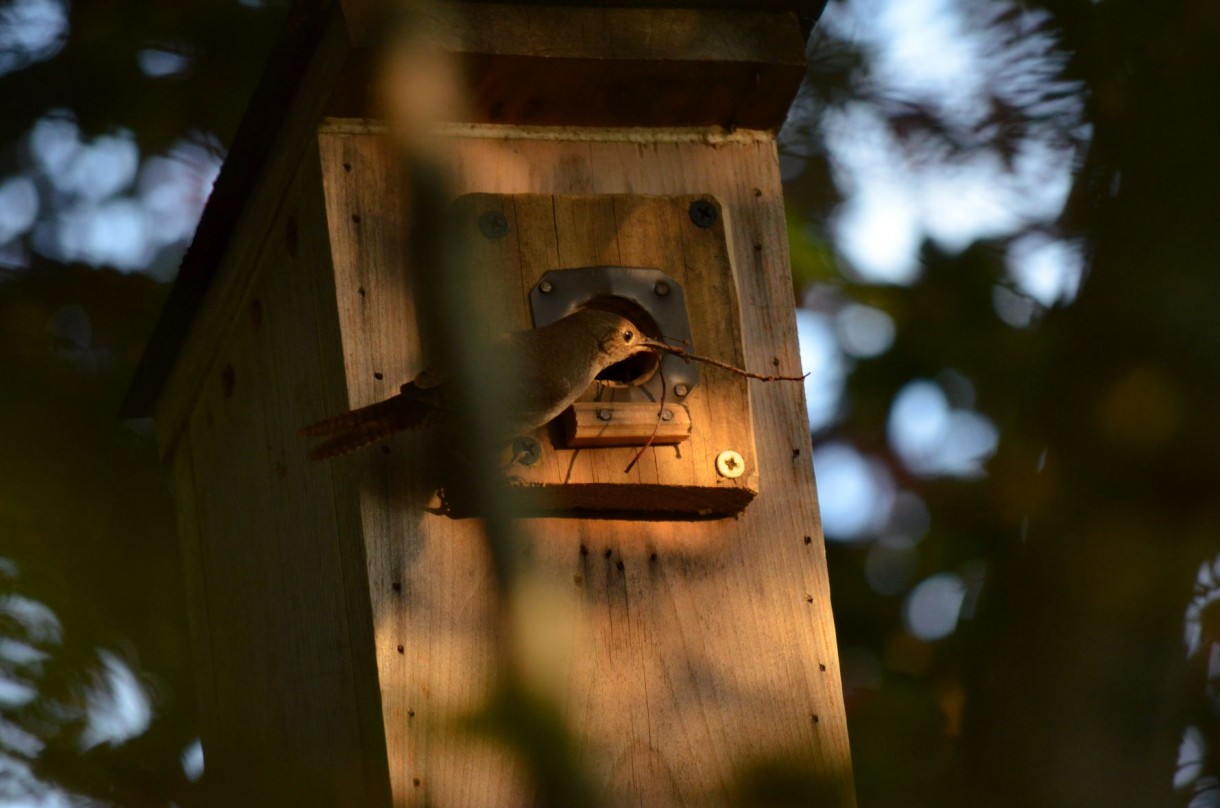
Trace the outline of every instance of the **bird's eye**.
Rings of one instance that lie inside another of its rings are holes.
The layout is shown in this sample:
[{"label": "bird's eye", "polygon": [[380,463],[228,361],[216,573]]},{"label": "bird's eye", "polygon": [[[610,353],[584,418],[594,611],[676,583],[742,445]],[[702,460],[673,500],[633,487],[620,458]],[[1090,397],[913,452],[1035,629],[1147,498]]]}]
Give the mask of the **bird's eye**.
[{"label": "bird's eye", "polygon": [[634,333],[629,330],[623,332],[623,336],[624,342],[630,343],[634,338]]}]

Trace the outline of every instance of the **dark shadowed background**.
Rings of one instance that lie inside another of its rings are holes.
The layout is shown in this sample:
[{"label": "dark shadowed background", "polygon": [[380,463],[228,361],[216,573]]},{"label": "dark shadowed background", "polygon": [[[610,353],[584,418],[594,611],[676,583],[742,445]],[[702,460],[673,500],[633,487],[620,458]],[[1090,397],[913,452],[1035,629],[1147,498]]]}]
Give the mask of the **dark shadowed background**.
[{"label": "dark shadowed background", "polygon": [[[1130,0],[832,0],[809,45],[810,74],[780,139],[807,396],[860,803],[865,806],[1220,805],[1216,679],[1220,678],[1220,425],[1220,160],[1220,10],[1204,0],[1146,3]],[[287,6],[284,0],[0,0],[0,806],[190,804],[205,768],[197,736],[173,502],[147,423],[119,421],[117,409]]]}]

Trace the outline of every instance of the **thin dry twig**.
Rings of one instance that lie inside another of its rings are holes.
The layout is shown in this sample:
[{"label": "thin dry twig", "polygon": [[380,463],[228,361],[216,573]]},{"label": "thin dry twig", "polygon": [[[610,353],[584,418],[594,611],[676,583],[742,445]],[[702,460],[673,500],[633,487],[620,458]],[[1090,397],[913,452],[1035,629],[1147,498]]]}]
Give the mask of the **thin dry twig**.
[{"label": "thin dry twig", "polygon": [[639,450],[624,470],[624,473],[629,473],[639,460],[643,454],[652,444],[659,429],[659,426],[663,418],[667,391],[667,385],[663,367],[659,362],[658,369],[661,385],[661,393],[656,421],[655,421],[653,430],[645,444],[641,446]]},{"label": "thin dry twig", "polygon": [[683,358],[696,361],[715,366],[742,376],[768,382],[777,381],[803,381],[809,374],[804,374],[800,376],[774,375],[766,375],[750,372],[713,358],[695,354],[683,348],[652,341],[649,346],[660,351],[664,351]]},{"label": "thin dry twig", "polygon": [[[681,347],[658,342],[650,341],[649,347],[658,353],[664,352],[673,354],[687,360],[691,360],[709,364],[745,377],[767,382],[778,381],[803,381],[809,375],[794,376],[757,374],[734,366],[719,360],[695,354]],[[643,444],[623,472],[628,474],[653,442],[656,436],[663,416],[666,399],[667,387],[663,365],[659,365],[658,370],[661,382],[661,395],[657,418],[653,430],[645,444]]]}]

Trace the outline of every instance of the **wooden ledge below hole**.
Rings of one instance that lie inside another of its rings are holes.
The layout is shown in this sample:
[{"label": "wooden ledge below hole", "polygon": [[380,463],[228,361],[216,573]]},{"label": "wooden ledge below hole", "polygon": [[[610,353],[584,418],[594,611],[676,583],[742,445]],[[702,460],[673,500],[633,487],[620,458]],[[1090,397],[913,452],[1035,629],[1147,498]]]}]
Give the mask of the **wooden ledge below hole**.
[{"label": "wooden ledge below hole", "polygon": [[655,445],[670,445],[684,442],[691,434],[691,419],[685,405],[666,402],[663,409],[655,402],[640,401],[636,402],[578,402],[563,414],[563,427],[566,446],[570,448],[618,446],[640,446],[650,442]]}]

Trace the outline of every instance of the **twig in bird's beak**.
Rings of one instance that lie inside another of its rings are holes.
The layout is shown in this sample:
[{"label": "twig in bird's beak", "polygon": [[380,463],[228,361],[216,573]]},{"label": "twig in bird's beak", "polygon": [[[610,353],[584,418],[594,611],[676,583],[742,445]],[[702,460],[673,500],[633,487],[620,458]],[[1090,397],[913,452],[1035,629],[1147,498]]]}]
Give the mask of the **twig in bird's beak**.
[{"label": "twig in bird's beak", "polygon": [[667,387],[663,366],[658,363],[658,370],[661,386],[661,393],[657,415],[653,430],[648,439],[645,443],[639,450],[624,470],[625,474],[630,472],[642,456],[645,451],[651,446],[659,429],[659,426],[663,418],[666,401]]},{"label": "twig in bird's beak", "polygon": [[683,358],[708,364],[734,373],[742,376],[768,382],[775,381],[803,381],[808,374],[797,376],[757,374],[734,366],[717,359],[695,354],[681,347],[653,340],[649,340],[644,343],[647,347]]}]

